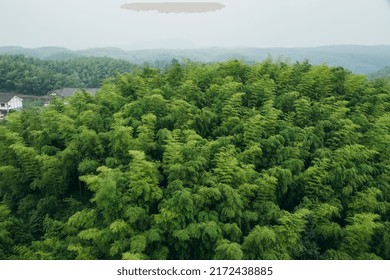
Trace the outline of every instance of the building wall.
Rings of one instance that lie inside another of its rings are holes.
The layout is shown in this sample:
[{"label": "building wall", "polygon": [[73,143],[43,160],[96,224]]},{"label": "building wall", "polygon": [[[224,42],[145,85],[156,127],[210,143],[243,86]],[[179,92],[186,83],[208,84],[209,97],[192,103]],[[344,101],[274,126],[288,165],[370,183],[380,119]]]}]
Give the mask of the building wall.
[{"label": "building wall", "polygon": [[22,99],[16,96],[14,96],[8,103],[8,109],[11,110],[16,110],[21,109],[23,108]]}]

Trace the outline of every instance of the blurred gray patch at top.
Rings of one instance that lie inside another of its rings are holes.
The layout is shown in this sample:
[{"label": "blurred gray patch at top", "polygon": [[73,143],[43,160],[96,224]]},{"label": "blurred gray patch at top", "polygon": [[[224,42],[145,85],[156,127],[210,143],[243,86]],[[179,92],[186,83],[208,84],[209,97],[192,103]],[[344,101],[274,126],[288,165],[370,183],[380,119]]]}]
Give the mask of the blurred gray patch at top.
[{"label": "blurred gray patch at top", "polygon": [[129,10],[138,11],[156,11],[160,13],[199,13],[214,12],[225,8],[225,5],[219,3],[213,2],[163,2],[159,3],[130,3],[122,5],[121,8]]}]

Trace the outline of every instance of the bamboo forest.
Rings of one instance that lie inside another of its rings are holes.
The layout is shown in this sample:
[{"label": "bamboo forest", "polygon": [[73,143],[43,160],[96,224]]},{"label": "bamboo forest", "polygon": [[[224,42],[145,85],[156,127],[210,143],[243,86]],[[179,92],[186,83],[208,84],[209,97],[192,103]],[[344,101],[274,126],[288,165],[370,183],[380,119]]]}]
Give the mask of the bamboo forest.
[{"label": "bamboo forest", "polygon": [[269,58],[261,62],[251,63],[235,60],[205,64],[186,60],[174,61],[164,69],[144,65],[104,80],[96,95],[80,90],[70,98],[54,98],[47,107],[35,107],[11,113],[0,123],[0,259],[111,260],[289,260],[367,260],[390,259],[390,81],[385,78],[371,78],[355,74],[344,68],[325,65],[313,65],[308,61],[289,63]]}]

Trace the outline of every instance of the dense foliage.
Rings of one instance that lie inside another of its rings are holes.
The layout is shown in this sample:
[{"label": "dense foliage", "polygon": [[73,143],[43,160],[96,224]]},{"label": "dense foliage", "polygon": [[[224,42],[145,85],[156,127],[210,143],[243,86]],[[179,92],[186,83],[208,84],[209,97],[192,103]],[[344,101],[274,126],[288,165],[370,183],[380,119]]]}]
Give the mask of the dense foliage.
[{"label": "dense foliage", "polygon": [[22,55],[0,55],[0,92],[10,91],[24,94],[37,95],[45,95],[51,90],[65,87],[88,88],[95,88],[100,87],[102,79],[113,77],[117,74],[130,72],[134,68],[134,64],[127,61],[108,58],[104,58],[84,57],[75,59],[63,60],[43,60],[36,58],[28,58]]},{"label": "dense foliage", "polygon": [[0,258],[7,259],[390,259],[390,87],[379,79],[373,81],[340,68],[311,65],[307,62],[288,64],[267,60],[251,66],[236,61],[207,65],[191,63],[173,64],[165,71],[147,67],[106,82],[95,97],[82,92],[67,100],[55,100],[48,108],[11,113],[0,126]]}]

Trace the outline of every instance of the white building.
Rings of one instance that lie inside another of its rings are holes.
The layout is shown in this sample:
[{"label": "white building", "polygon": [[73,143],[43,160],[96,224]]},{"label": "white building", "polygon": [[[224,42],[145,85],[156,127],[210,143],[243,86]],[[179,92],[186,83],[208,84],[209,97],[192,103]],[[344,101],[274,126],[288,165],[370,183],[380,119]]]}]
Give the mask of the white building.
[{"label": "white building", "polygon": [[12,94],[8,94],[0,93],[0,119],[3,119],[7,113],[8,114],[11,110],[21,110],[23,107],[23,99],[18,96]]}]

